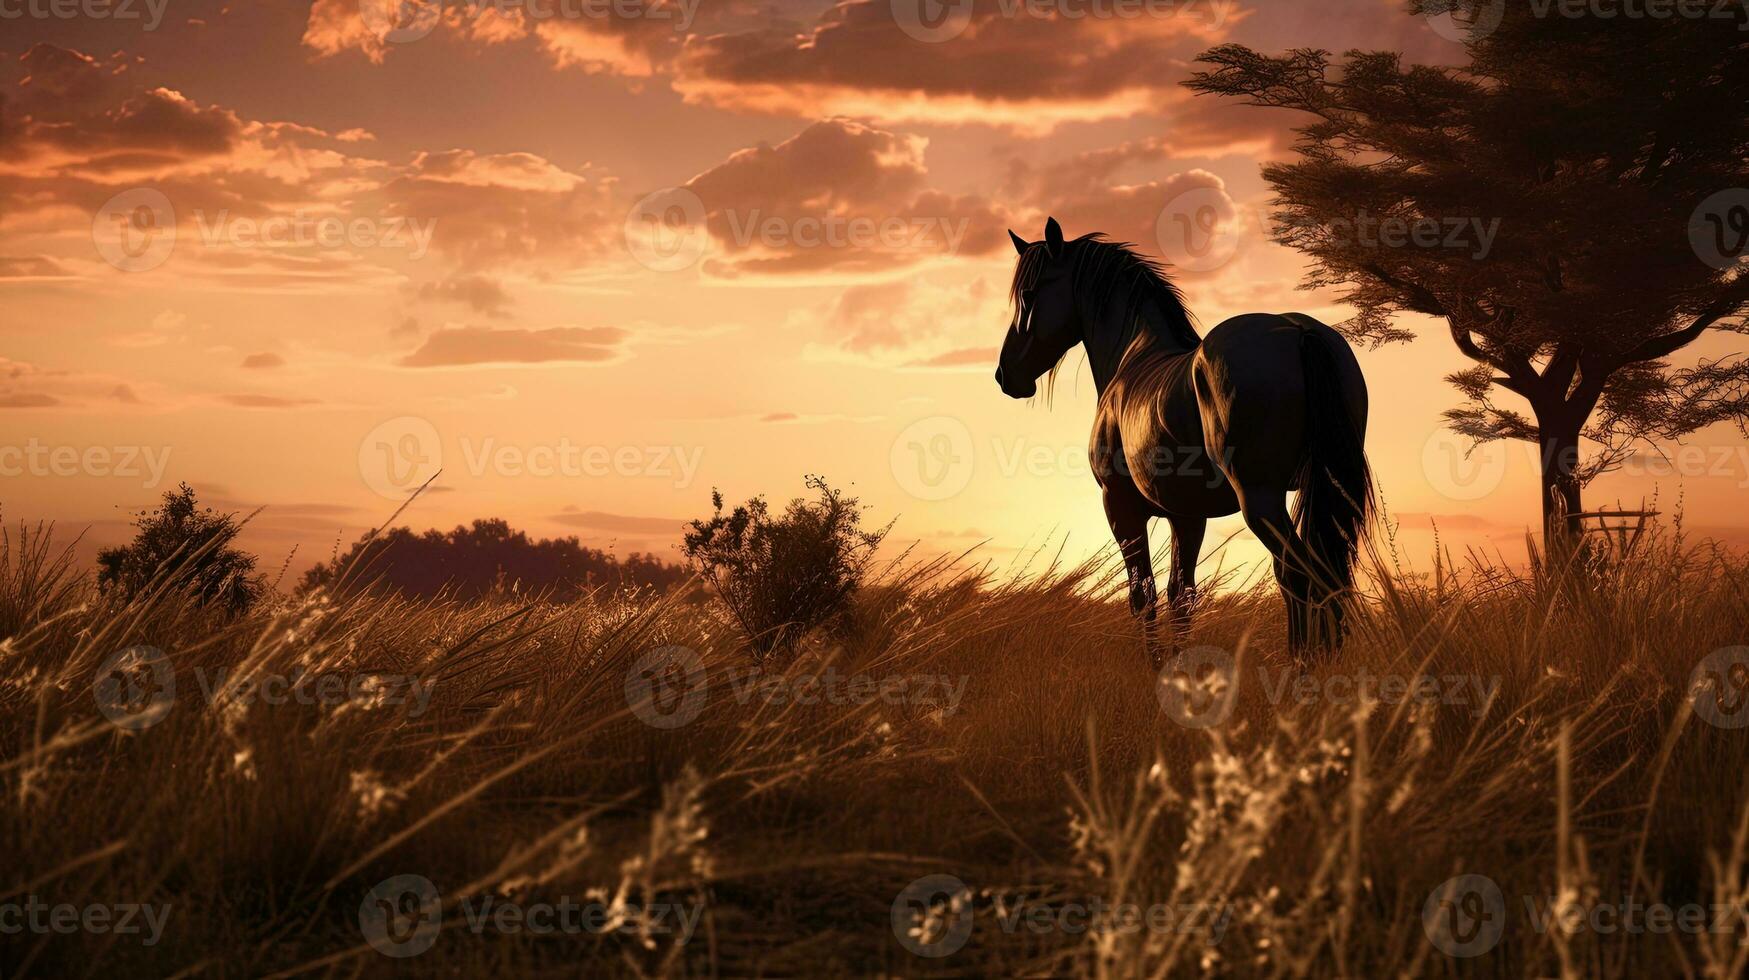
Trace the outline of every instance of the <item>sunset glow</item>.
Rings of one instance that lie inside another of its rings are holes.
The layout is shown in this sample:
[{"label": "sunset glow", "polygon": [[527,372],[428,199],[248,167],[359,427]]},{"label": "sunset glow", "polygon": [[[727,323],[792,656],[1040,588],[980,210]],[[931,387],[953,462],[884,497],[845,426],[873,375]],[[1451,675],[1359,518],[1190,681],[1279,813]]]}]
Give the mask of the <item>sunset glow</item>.
[{"label": "sunset glow", "polygon": [[[1100,231],[1166,257],[1205,329],[1238,312],[1297,310],[1334,324],[1353,315],[1326,292],[1300,290],[1303,257],[1268,240],[1269,194],[1258,166],[1287,156],[1295,116],[1196,96],[1181,85],[1197,52],[1229,40],[1260,48],[1394,49],[1426,64],[1460,63],[1464,49],[1396,1],[1178,3],[1169,16],[1052,18],[968,5],[964,23],[907,21],[889,3],[549,3],[426,7],[396,23],[393,3],[144,3],[107,15],[6,20],[0,99],[0,290],[4,290],[4,516],[89,529],[87,550],[124,539],[130,514],[184,480],[221,510],[261,511],[242,539],[270,567],[304,567],[383,520],[427,477],[442,472],[401,520],[425,528],[494,515],[537,534],[671,557],[682,522],[708,511],[710,491],[789,499],[814,472],[846,486],[926,554],[973,547],[997,562],[1064,537],[1075,555],[1110,546],[1085,454],[1094,388],[1083,366],[1060,378],[1053,403],[1009,401],[991,381],[1014,260],[1005,229],[1036,239],[1048,214],[1074,235]],[[1519,556],[1538,515],[1534,451],[1498,445],[1472,456],[1440,418],[1458,400],[1442,376],[1467,366],[1440,322],[1405,315],[1414,343],[1358,352],[1373,394],[1368,449],[1404,555],[1423,563],[1434,541]],[[1743,534],[1749,446],[1725,424],[1660,458],[1649,450],[1587,491],[1597,504],[1651,502],[1726,540]],[[1210,527],[1208,564],[1249,564],[1264,554],[1236,515]],[[1725,334],[1695,345],[1702,358],[1736,351]]]}]

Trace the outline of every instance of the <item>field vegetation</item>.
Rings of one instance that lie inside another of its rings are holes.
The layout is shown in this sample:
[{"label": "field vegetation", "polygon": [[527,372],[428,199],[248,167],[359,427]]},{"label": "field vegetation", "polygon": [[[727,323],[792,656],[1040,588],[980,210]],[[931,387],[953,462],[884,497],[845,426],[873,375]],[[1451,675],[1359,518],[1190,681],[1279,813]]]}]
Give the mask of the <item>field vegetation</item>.
[{"label": "field vegetation", "polygon": [[[1749,564],[1669,528],[1625,559],[1535,563],[1523,571],[1446,555],[1416,573],[1380,529],[1343,653],[1300,676],[1283,654],[1283,619],[1274,590],[1235,582],[1211,589],[1165,683],[1148,668],[1114,562],[1095,561],[1017,578],[972,556],[870,565],[832,623],[770,646],[697,590],[598,590],[563,602],[510,593],[414,598],[374,589],[272,591],[239,614],[169,582],[125,594],[99,589],[47,527],[14,526],[0,551],[0,892],[3,902],[168,907],[160,936],[24,931],[0,936],[3,975],[205,976],[443,974],[748,976],[947,975],[1740,976],[1744,965],[1749,833],[1749,717],[1739,645],[1749,629]],[[540,930],[535,920],[481,918],[486,901],[522,909],[570,900],[595,909],[592,928]],[[1598,908],[1704,906],[1707,928],[1611,927]],[[411,875],[432,883],[438,903],[383,898],[378,883]],[[1459,875],[1485,876],[1502,902],[1439,891]]]}]

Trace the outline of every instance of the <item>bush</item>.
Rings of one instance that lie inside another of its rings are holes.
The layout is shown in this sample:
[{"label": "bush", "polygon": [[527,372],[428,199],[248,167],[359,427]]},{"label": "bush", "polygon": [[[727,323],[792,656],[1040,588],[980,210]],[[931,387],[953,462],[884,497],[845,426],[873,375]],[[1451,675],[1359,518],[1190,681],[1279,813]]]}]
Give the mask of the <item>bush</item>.
[{"label": "bush", "polygon": [[726,515],[722,493],[713,489],[714,515],[708,520],[690,522],[682,547],[688,560],[712,586],[741,626],[759,656],[789,645],[816,626],[841,623],[851,597],[861,585],[870,560],[890,526],[864,532],[858,500],[834,491],[822,477],[808,476],[805,485],[818,494],[817,500],[794,499],[780,517],[773,517],[765,500],[756,496]]},{"label": "bush", "polygon": [[242,527],[231,515],[198,508],[195,491],[184,482],[174,491],[166,492],[158,510],[136,514],[137,533],[129,545],[102,550],[98,557],[100,591],[129,600],[150,589],[165,587],[191,594],[201,603],[235,615],[247,611],[266,589],[255,573],[256,557],[229,546]]}]

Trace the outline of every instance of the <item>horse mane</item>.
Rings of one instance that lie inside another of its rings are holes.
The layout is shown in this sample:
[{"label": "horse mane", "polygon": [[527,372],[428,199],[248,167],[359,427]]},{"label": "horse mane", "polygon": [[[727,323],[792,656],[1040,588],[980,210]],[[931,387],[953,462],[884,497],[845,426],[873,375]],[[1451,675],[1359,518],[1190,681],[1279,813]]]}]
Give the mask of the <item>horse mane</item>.
[{"label": "horse mane", "polygon": [[[1134,245],[1109,239],[1103,233],[1092,233],[1064,243],[1065,254],[1072,260],[1074,289],[1084,324],[1098,321],[1109,302],[1124,303],[1123,334],[1117,340],[1119,352],[1130,348],[1141,328],[1140,309],[1151,299],[1164,315],[1165,336],[1156,338],[1155,343],[1171,345],[1175,349],[1193,350],[1202,342],[1178,285],[1169,278],[1162,263],[1138,251]],[[1020,257],[1010,289],[1010,304],[1018,304],[1023,291],[1035,286],[1049,258],[1044,243],[1037,243]],[[1048,373],[1047,390],[1053,385],[1061,360]]]}]

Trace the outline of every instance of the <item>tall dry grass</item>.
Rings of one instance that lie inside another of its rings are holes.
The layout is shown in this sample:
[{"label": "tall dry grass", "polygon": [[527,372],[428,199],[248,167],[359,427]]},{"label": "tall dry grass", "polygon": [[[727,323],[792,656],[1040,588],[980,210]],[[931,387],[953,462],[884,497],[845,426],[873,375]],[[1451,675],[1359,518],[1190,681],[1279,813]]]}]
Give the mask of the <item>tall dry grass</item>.
[{"label": "tall dry grass", "polygon": [[[122,606],[101,600],[44,528],[16,528],[0,544],[1,902],[168,904],[168,926],[155,946],[113,934],[0,934],[4,976],[246,976],[319,974],[800,975],[1738,976],[1744,967],[1748,734],[1697,718],[1689,678],[1708,652],[1741,643],[1749,627],[1749,564],[1666,534],[1625,561],[1513,571],[1478,558],[1412,574],[1383,542],[1342,655],[1298,678],[1288,668],[1278,599],[1262,586],[1207,597],[1188,643],[1233,659],[1229,685],[1188,702],[1232,706],[1220,724],[1190,728],[1168,716],[1108,564],[1091,563],[1012,580],[963,559],[892,568],[861,595],[845,639],[807,645],[783,673],[943,678],[961,693],[832,705],[746,695],[750,653],[724,614],[674,598],[601,594],[573,604],[280,596],[240,619],[217,618],[162,590]],[[264,704],[234,691],[207,699],[195,677],[237,680],[294,674],[413,674],[434,684],[430,704]],[[364,941],[358,905],[377,881],[408,872],[428,877],[443,893],[443,929],[430,953],[393,961]],[[175,706],[154,726],[125,732],[98,711],[92,683],[108,657],[138,643],[163,649],[178,678]],[[1623,901],[1720,904],[1738,910],[1722,934],[1536,929],[1524,899],[1561,911]],[[1424,910],[1443,881],[1483,874],[1506,896],[1501,938],[1480,956],[1452,957],[1431,942]],[[604,935],[474,932],[457,909],[465,898],[528,901],[594,896],[616,916]],[[710,686],[695,720],[667,729],[644,723],[625,681],[664,647],[696,650]],[[1185,910],[1170,928],[1100,930],[1015,918],[1100,902]],[[1360,675],[1440,678],[1446,700],[1348,698],[1340,681]],[[893,905],[911,881],[950,874],[967,892],[906,920]],[[699,927],[684,944],[644,917],[660,901],[702,908]],[[907,948],[953,927],[970,928],[963,949],[932,959]]]}]

